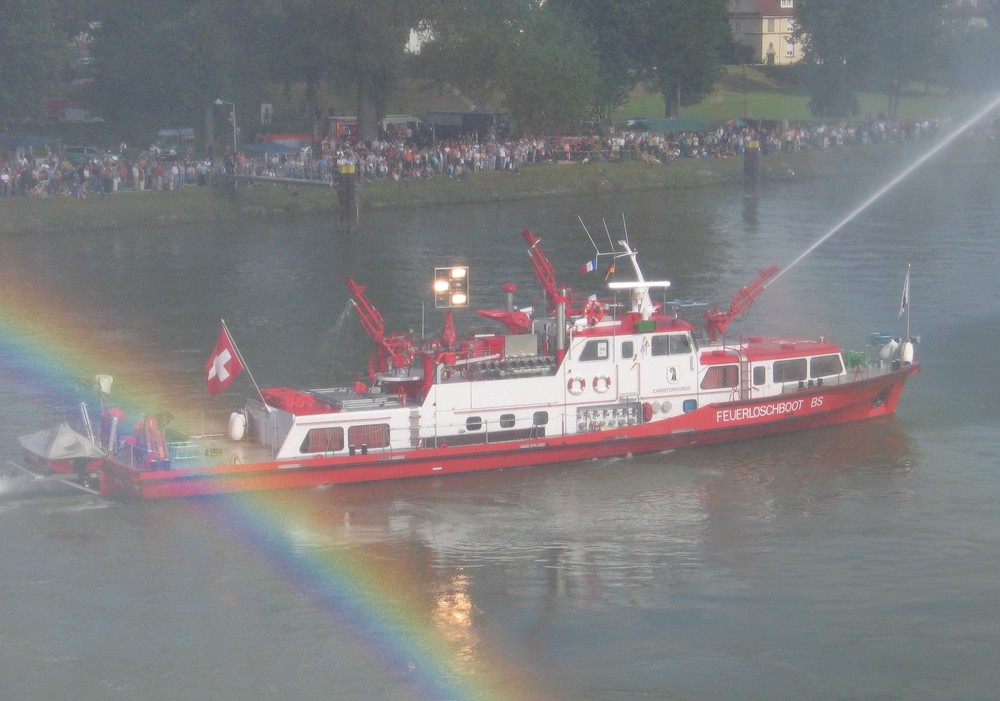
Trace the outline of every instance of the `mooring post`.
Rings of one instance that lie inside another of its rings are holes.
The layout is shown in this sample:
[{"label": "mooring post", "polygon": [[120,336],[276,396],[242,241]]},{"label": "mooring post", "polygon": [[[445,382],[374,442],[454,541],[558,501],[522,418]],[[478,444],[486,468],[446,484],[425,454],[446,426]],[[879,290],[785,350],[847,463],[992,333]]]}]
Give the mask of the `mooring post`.
[{"label": "mooring post", "polygon": [[744,196],[750,198],[756,198],[759,174],[760,141],[756,138],[748,141],[744,150]]},{"label": "mooring post", "polygon": [[339,225],[342,231],[352,232],[356,231],[358,227],[357,189],[356,184],[356,167],[354,161],[346,159],[338,164],[338,182],[339,216]]}]

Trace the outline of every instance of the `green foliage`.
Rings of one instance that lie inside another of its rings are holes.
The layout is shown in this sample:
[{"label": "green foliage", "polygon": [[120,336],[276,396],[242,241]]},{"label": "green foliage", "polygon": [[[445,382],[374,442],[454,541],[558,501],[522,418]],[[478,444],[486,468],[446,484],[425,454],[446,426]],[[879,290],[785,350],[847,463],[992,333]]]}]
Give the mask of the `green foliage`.
[{"label": "green foliage", "polygon": [[955,93],[972,93],[995,90],[1000,84],[1000,76],[996,69],[1000,62],[1000,0],[994,0],[981,8],[991,10],[986,26],[976,23],[965,5],[948,6],[943,35],[935,49],[935,64],[934,79],[949,87]]},{"label": "green foliage", "polygon": [[123,121],[148,114],[159,115],[161,120],[194,123],[201,118],[206,107],[231,85],[236,51],[227,31],[227,24],[214,4],[195,0],[164,2],[157,0],[136,0],[128,4],[109,8],[95,39],[98,76],[95,93],[110,117]]},{"label": "green foliage", "polygon": [[677,117],[681,106],[696,104],[712,91],[715,82],[722,73],[721,55],[730,42],[731,34],[728,19],[727,3],[723,0],[701,0],[694,2],[683,0],[645,0],[633,4],[634,11],[642,11],[643,23],[637,26],[637,40],[634,44],[637,53],[636,64],[642,67],[641,75],[664,94],[666,108],[664,117]]},{"label": "green foliage", "polygon": [[818,67],[810,73],[815,115],[850,114],[854,106],[853,92],[870,85],[886,95],[888,116],[895,118],[903,88],[914,79],[930,80],[933,50],[944,30],[942,11],[945,0],[881,0],[877,4],[865,0],[800,0],[796,9],[797,39],[804,43],[804,60]]},{"label": "green foliage", "polygon": [[642,15],[632,3],[624,3],[617,0],[549,0],[549,5],[565,16],[572,15],[585,28],[597,59],[595,74],[596,84],[593,100],[594,109],[601,118],[607,118],[610,112],[627,101],[629,92],[636,83],[637,66],[633,46],[638,29],[644,22]]},{"label": "green foliage", "polygon": [[597,61],[590,53],[586,40],[571,21],[540,7],[530,14],[510,54],[501,87],[506,98],[505,103],[517,128],[523,132],[556,132],[575,125],[586,115],[596,88]]},{"label": "green foliage", "polygon": [[430,25],[431,35],[413,61],[414,69],[458,90],[478,109],[496,103],[496,95],[503,95],[502,107],[510,112],[512,122],[519,131],[557,130],[577,123],[587,114],[595,92],[598,64],[592,55],[590,43],[571,16],[531,0],[505,0],[499,3],[488,0],[474,0],[467,3],[441,6]]},{"label": "green foliage", "polygon": [[61,80],[66,78],[70,68],[69,36],[59,31],[53,24],[53,3],[49,0],[0,0],[0,54],[2,62],[0,73],[0,119],[35,117],[42,113],[42,98],[61,96],[58,86]]}]

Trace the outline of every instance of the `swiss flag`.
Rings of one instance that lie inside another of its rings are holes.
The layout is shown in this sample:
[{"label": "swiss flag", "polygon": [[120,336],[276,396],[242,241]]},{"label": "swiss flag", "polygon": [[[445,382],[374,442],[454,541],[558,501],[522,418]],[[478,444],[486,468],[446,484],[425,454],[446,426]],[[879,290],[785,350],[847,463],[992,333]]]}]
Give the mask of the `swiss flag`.
[{"label": "swiss flag", "polygon": [[207,374],[207,391],[213,397],[217,395],[230,385],[238,374],[244,369],[231,338],[226,327],[222,326],[219,337],[212,354],[205,366]]}]

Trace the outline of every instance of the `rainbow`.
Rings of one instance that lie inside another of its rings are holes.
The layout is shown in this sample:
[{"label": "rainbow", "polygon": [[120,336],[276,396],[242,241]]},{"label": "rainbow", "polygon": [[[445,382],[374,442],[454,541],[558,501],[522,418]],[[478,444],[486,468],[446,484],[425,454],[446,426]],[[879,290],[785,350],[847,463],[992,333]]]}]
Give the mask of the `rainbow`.
[{"label": "rainbow", "polygon": [[[330,493],[279,492],[241,495],[202,502],[218,525],[239,540],[308,604],[347,630],[378,667],[413,690],[414,699],[495,701],[540,698],[526,683],[523,671],[488,657],[475,631],[475,607],[468,593],[469,580],[460,567],[443,571],[440,591],[428,592],[406,554],[380,551],[381,546],[357,543],[341,525],[331,524],[331,515],[347,519],[350,513],[327,500]],[[83,318],[62,300],[41,295],[15,273],[7,271],[0,283],[0,377],[24,401],[56,407],[69,413],[81,400],[95,396],[89,383],[96,373],[111,370],[126,381],[115,385],[115,402],[131,417],[156,412],[171,393],[164,378],[154,378],[128,358],[140,356],[120,340],[104,340],[93,319]],[[121,385],[141,388],[122,393]]]},{"label": "rainbow", "polygon": [[[148,350],[134,348],[127,335],[98,318],[82,315],[76,311],[73,304],[51,293],[42,294],[17,271],[5,265],[0,279],[0,376],[20,399],[54,410],[57,420],[76,415],[80,401],[88,401],[91,411],[97,411],[96,375],[112,372],[115,380],[111,396],[113,403],[123,409],[130,420],[138,420],[148,414],[180,411],[179,426],[184,431],[200,425],[201,418],[197,408],[178,406],[167,398],[176,396],[177,378],[149,372]],[[207,358],[212,341],[210,332],[206,341],[205,357]]]},{"label": "rainbow", "polygon": [[[506,699],[542,699],[542,695],[530,688],[524,671],[488,653],[478,635],[476,623],[477,610],[469,593],[469,578],[460,566],[443,567],[432,547],[398,546],[380,537],[372,541],[351,533],[352,510],[343,496],[327,489],[307,492],[291,491],[240,494],[202,502],[210,511],[209,519],[225,530],[289,586],[299,599],[329,620],[358,644],[356,648],[391,679],[412,691],[412,698],[440,701],[502,701]],[[356,525],[358,531],[370,532],[363,523]],[[436,580],[433,588],[425,585],[429,578]]]}]

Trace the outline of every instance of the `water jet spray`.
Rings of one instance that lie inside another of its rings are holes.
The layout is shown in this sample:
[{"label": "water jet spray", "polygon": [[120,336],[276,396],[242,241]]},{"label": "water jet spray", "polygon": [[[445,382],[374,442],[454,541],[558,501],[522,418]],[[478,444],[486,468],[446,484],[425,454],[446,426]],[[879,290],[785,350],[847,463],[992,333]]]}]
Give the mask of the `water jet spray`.
[{"label": "water jet spray", "polygon": [[997,97],[983,109],[979,111],[888,183],[860,205],[829,231],[821,237],[790,263],[761,286],[765,289],[798,263],[824,242],[830,238],[854,219],[920,166],[946,147],[960,135],[994,109],[1000,106],[1000,97]]}]

